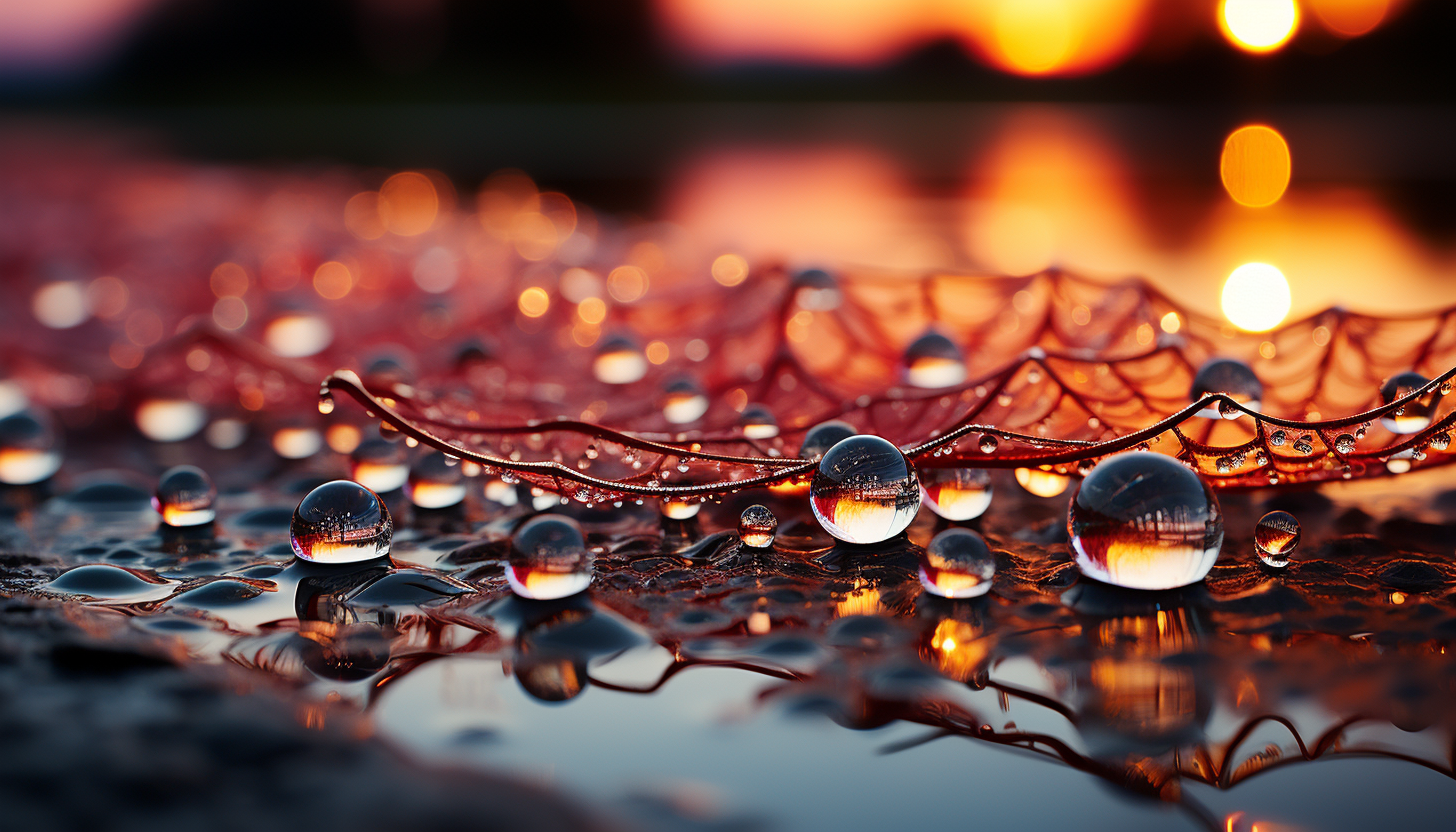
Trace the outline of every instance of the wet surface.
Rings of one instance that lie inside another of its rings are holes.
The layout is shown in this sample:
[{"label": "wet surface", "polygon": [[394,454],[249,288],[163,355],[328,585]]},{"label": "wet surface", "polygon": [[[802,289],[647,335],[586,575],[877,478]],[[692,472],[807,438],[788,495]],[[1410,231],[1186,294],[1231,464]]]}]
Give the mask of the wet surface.
[{"label": "wet surface", "polygon": [[[1027,496],[1001,471],[991,511],[967,525],[982,532],[999,566],[989,595],[957,602],[924,593],[917,575],[920,548],[947,523],[923,508],[906,535],[866,548],[837,543],[816,525],[802,496],[768,501],[781,523],[772,549],[742,546],[735,531],[749,495],[709,504],[691,521],[664,520],[651,506],[606,511],[559,507],[581,524],[597,562],[589,592],[552,602],[515,598],[505,580],[511,530],[534,512],[484,501],[476,479],[465,504],[449,512],[413,510],[398,492],[384,496],[399,524],[390,557],[346,566],[299,563],[288,546],[287,511],[305,484],[347,465],[347,460],[319,458],[250,495],[222,493],[214,526],[157,531],[157,515],[118,480],[14,510],[3,528],[12,550],[37,553],[7,563],[3,587],[23,609],[56,598],[89,636],[85,645],[52,647],[53,672],[101,673],[120,666],[193,667],[186,680],[240,668],[257,685],[283,684],[277,718],[360,723],[412,759],[550,785],[593,805],[620,807],[641,797],[674,821],[793,829],[957,822],[971,808],[988,824],[1027,829],[1096,816],[1125,829],[1222,828],[1230,816],[1313,829],[1368,829],[1372,802],[1354,796],[1388,790],[1379,822],[1436,829],[1450,800],[1454,673],[1445,651],[1456,630],[1456,573],[1439,551],[1453,526],[1436,499],[1420,514],[1388,486],[1360,482],[1328,493],[1224,494],[1228,539],[1206,582],[1167,593],[1131,592],[1080,579],[1065,546],[1065,499]],[[1252,539],[1258,517],[1278,505],[1304,519],[1304,539],[1283,571],[1261,565]]]}]

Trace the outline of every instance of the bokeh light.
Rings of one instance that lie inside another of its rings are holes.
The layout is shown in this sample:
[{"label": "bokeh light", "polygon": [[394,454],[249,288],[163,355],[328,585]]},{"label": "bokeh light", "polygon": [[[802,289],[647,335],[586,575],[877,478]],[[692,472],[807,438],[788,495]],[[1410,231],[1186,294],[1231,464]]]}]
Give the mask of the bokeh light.
[{"label": "bokeh light", "polygon": [[439,196],[431,179],[420,172],[402,172],[392,176],[382,185],[379,193],[378,208],[379,215],[384,225],[390,232],[403,236],[414,236],[424,233],[433,225],[439,211]]},{"label": "bokeh light", "polygon": [[1223,148],[1220,164],[1221,179],[1229,195],[1239,204],[1251,207],[1265,207],[1278,201],[1288,186],[1291,174],[1291,156],[1287,143],[1278,131],[1263,125],[1250,125],[1235,130],[1227,139]]},{"label": "bokeh light", "polygon": [[1299,10],[1294,0],[1222,0],[1219,12],[1219,23],[1222,30],[1233,44],[1248,52],[1261,53],[1277,50],[1293,36],[1299,23]]},{"label": "bokeh light", "polygon": [[1247,331],[1260,332],[1272,329],[1280,324],[1289,313],[1292,301],[1289,285],[1282,272],[1270,264],[1254,262],[1242,265],[1231,273],[1224,286],[1222,294],[1222,308],[1226,317],[1235,325]]},{"label": "bokeh light", "polygon": [[1326,28],[1333,33],[1342,37],[1356,37],[1370,32],[1383,22],[1391,10],[1391,0],[1306,0],[1306,3]]}]

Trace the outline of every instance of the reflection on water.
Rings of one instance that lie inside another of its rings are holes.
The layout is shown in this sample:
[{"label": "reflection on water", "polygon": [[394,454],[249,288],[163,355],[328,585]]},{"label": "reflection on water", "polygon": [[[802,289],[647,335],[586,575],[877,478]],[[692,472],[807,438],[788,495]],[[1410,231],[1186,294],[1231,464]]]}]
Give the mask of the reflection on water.
[{"label": "reflection on water", "polygon": [[[805,802],[849,824],[857,821],[832,784],[858,783],[899,818],[931,823],[958,805],[923,793],[915,784],[1004,808],[1018,790],[1055,784],[1068,806],[1025,810],[1050,822],[1070,822],[1089,805],[1128,828],[1219,828],[1236,812],[1314,828],[1349,828],[1297,788],[1280,801],[1246,801],[1244,783],[1283,778],[1313,760],[1342,759],[1344,766],[1375,766],[1370,757],[1444,774],[1401,793],[1408,806],[1434,806],[1456,794],[1449,752],[1456,715],[1443,691],[1450,674],[1443,639],[1456,629],[1455,574],[1404,549],[1397,529],[1378,545],[1308,528],[1303,557],[1276,578],[1259,566],[1251,532],[1262,506],[1230,497],[1230,539],[1207,582],[1172,593],[1144,593],[1073,581],[1064,544],[1030,542],[1019,523],[1040,501],[1009,488],[1005,508],[977,520],[999,564],[989,595],[956,601],[927,594],[918,580],[920,546],[946,522],[923,511],[908,535],[875,548],[835,546],[822,534],[780,549],[741,548],[732,538],[743,506],[706,504],[691,533],[712,556],[677,555],[651,505],[604,513],[571,509],[593,546],[606,539],[590,592],[554,601],[521,600],[507,588],[508,526],[527,509],[492,507],[472,537],[403,522],[389,558],[333,567],[293,560],[286,525],[220,501],[216,530],[179,549],[141,502],[118,502],[93,515],[102,529],[132,529],[99,545],[80,545],[97,534],[18,517],[69,569],[30,586],[32,592],[122,611],[133,629],[173,645],[198,663],[232,663],[299,684],[308,720],[321,721],[328,707],[362,709],[382,736],[423,758],[503,769],[609,799],[645,783],[678,782],[685,772],[723,792],[728,803],[792,828],[814,828],[822,818],[804,815]],[[786,525],[813,523],[802,503],[780,502]],[[1142,796],[1152,802],[1109,802],[1114,794]]]}]

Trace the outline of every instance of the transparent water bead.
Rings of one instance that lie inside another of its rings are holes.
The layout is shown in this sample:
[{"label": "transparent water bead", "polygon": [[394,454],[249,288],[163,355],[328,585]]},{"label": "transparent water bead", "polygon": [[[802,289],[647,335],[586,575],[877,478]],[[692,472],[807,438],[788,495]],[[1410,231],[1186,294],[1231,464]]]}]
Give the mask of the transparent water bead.
[{"label": "transparent water bead", "polygon": [[959,347],[943,334],[935,331],[928,331],[909,345],[904,354],[904,378],[907,385],[922,388],[939,388],[953,386],[965,381],[967,373],[964,357]]},{"label": "transparent water bead", "polygon": [[931,594],[946,598],[959,599],[983,596],[990,590],[995,571],[995,558],[982,537],[970,529],[952,528],[935,535],[920,556],[919,578],[924,589]]},{"label": "transparent water bead", "polygon": [[584,534],[578,524],[570,518],[547,514],[533,518],[520,526],[513,535],[512,546],[506,569],[506,577],[511,588],[519,597],[536,600],[550,600],[562,598],[584,591],[591,584],[594,568],[594,558],[586,546]]},{"label": "transparent water bead", "polygon": [[844,439],[824,454],[811,483],[810,496],[811,506],[818,521],[832,536],[849,543],[864,544],[884,541],[902,532],[910,523],[920,506],[921,493],[915,468],[898,448],[878,436],[858,435]]},{"label": "transparent water bead", "polygon": [[378,493],[387,493],[404,487],[408,480],[410,471],[405,449],[398,444],[381,438],[373,438],[361,441],[351,454],[351,478],[368,489]]},{"label": "transparent water bead", "polygon": [[1070,477],[1052,470],[1046,470],[1039,468],[1017,468],[1014,472],[1015,478],[1020,486],[1028,492],[1036,496],[1047,498],[1059,496],[1066,490],[1070,483]]},{"label": "transparent water bead", "polygon": [[645,355],[636,342],[624,336],[612,336],[605,339],[598,350],[593,365],[594,374],[599,381],[610,384],[628,384],[638,381],[646,375],[649,365]]},{"label": "transparent water bead", "polygon": [[693,518],[700,512],[702,503],[694,499],[683,499],[665,498],[659,501],[659,510],[663,517],[673,520],[687,520]]},{"label": "transparent water bead", "polygon": [[838,420],[830,420],[814,426],[804,436],[799,453],[800,458],[810,460],[819,460],[833,447],[843,440],[858,434],[857,430],[846,422]]},{"label": "transparent water bead", "polygon": [[706,413],[709,407],[708,397],[697,382],[688,377],[680,377],[671,381],[665,386],[662,401],[663,414],[667,421],[673,424],[687,424],[697,421]]},{"label": "transparent water bead", "polygon": [[745,438],[759,440],[772,438],[778,435],[779,428],[773,413],[765,404],[751,403],[744,408],[739,417],[738,423]]},{"label": "transparent water bead", "polygon": [[162,475],[152,500],[153,506],[161,516],[163,525],[174,527],[191,527],[213,522],[216,515],[214,507],[216,490],[209,476],[202,469],[189,465],[182,465],[171,468]]},{"label": "transparent water bead", "polygon": [[420,457],[411,468],[408,481],[408,493],[411,501],[416,507],[424,509],[442,509],[460,504],[465,498],[467,490],[464,474],[459,464],[450,464],[451,460],[442,452],[430,452]]},{"label": "transparent water bead", "polygon": [[950,521],[966,521],[981,516],[989,506],[992,498],[992,487],[989,470],[974,468],[927,468],[918,472],[925,504],[937,515]]},{"label": "transparent water bead", "polygon": [[391,545],[393,525],[388,509],[376,493],[356,482],[345,480],[336,480],[319,486],[308,493],[295,510],[290,529],[293,550],[300,559],[316,563],[345,564],[369,560],[387,555]]},{"label": "transparent water bead", "polygon": [[1130,452],[1105,458],[1087,476],[1069,506],[1068,525],[1071,545],[1077,565],[1086,576],[1111,584],[1132,589],[1161,590],[1189,585],[1203,579],[1216,561],[1223,539],[1223,522],[1219,503],[1201,478],[1171,457],[1151,452]]},{"label": "transparent water bead", "polygon": [[832,275],[821,269],[808,269],[798,273],[793,279],[792,284],[795,294],[795,301],[801,308],[811,311],[830,311],[839,307],[842,301],[842,297],[838,283]]},{"label": "transparent water bead", "polygon": [[1291,554],[1298,545],[1301,535],[1301,525],[1291,513],[1276,510],[1266,514],[1258,521],[1255,531],[1255,545],[1260,560],[1269,567],[1281,569],[1288,566]]},{"label": "transparent water bead", "polygon": [[1354,435],[1343,433],[1337,436],[1334,441],[1334,447],[1336,451],[1346,454],[1353,452],[1356,446],[1356,441]]},{"label": "transparent water bead", "polygon": [[62,464],[61,442],[49,416],[42,411],[26,408],[0,419],[0,482],[9,485],[28,485],[42,482],[55,474]]},{"label": "transparent water bead", "polygon": [[[1211,394],[1222,394],[1255,411],[1260,409],[1264,386],[1251,368],[1242,361],[1225,358],[1214,358],[1205,362],[1195,375],[1190,391],[1190,400],[1197,401]],[[1197,414],[1209,418],[1237,418],[1242,412],[1232,408],[1217,409],[1207,408]]]},{"label": "transparent water bead", "polygon": [[739,535],[744,545],[759,549],[768,548],[773,545],[778,524],[778,520],[771,510],[762,505],[754,504],[745,509],[740,516]]},{"label": "transparent water bead", "polygon": [[[1418,432],[1429,426],[1443,397],[1438,389],[1411,401],[1381,418],[1382,425],[1388,430],[1397,434],[1409,434]],[[1429,379],[1417,372],[1403,372],[1386,380],[1380,389],[1382,403],[1387,404],[1423,388],[1429,383]]]}]

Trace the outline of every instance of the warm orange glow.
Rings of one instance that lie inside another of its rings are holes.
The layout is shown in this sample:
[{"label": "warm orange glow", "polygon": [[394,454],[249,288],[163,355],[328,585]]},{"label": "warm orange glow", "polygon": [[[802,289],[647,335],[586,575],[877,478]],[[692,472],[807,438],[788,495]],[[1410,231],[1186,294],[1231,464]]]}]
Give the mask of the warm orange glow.
[{"label": "warm orange glow", "polygon": [[1306,3],[1329,31],[1341,37],[1356,37],[1367,33],[1375,28],[1386,18],[1391,6],[1391,0],[1305,0]]},{"label": "warm orange glow", "polygon": [[984,0],[978,3],[958,3],[949,5],[950,25],[1000,69],[1023,75],[1069,74],[1103,68],[1128,54],[1142,33],[1148,0]]},{"label": "warm orange glow", "polygon": [[1070,477],[1052,471],[1026,468],[1017,468],[1014,473],[1017,481],[1025,490],[1034,495],[1047,498],[1059,496],[1066,490],[1070,483]]},{"label": "warm orange glow", "polygon": [[328,428],[325,435],[326,441],[331,450],[341,454],[347,454],[353,452],[362,441],[362,432],[358,427],[344,423],[337,423]]},{"label": "warm orange glow", "polygon": [[1230,321],[1244,330],[1254,332],[1268,331],[1278,325],[1288,314],[1292,301],[1288,283],[1283,274],[1274,266],[1263,263],[1247,263],[1234,270],[1225,283],[1222,295],[1222,309]]},{"label": "warm orange glow", "polygon": [[219,298],[232,296],[239,297],[245,294],[248,289],[250,281],[248,274],[240,265],[230,262],[225,262],[216,266],[211,274],[209,282],[211,290]]},{"label": "warm orange glow", "polygon": [[532,318],[542,317],[550,308],[550,297],[545,290],[539,287],[529,287],[521,292],[518,301],[519,310],[525,315]]},{"label": "warm orange glow", "polygon": [[1220,162],[1221,179],[1228,193],[1237,202],[1248,207],[1264,207],[1277,202],[1284,193],[1290,181],[1291,169],[1290,151],[1282,135],[1272,128],[1262,125],[1250,125],[1234,131],[1225,141]]},{"label": "warm orange glow", "polygon": [[1233,44],[1246,51],[1257,53],[1270,52],[1283,46],[1295,34],[1299,21],[1299,11],[1295,0],[1222,0],[1218,17],[1221,30]]},{"label": "warm orange glow", "polygon": [[344,214],[345,227],[355,236],[364,240],[374,240],[383,236],[388,231],[380,214],[380,193],[372,191],[365,191],[351,197],[345,205]]},{"label": "warm orange glow", "polygon": [[547,216],[536,212],[525,212],[517,215],[511,224],[511,239],[518,254],[524,259],[532,261],[544,260],[554,252],[559,242],[557,227]]},{"label": "warm orange glow", "polygon": [[402,236],[414,236],[424,233],[433,225],[439,211],[439,197],[434,184],[428,176],[417,172],[403,172],[391,176],[380,189],[378,211],[384,225],[389,231]]},{"label": "warm orange glow", "polygon": [[1165,333],[1172,334],[1177,333],[1181,327],[1181,320],[1176,312],[1169,312],[1162,317],[1160,323],[1160,327]]},{"label": "warm orange glow", "polygon": [[642,268],[632,265],[624,265],[614,269],[609,273],[607,281],[608,289],[613,298],[624,303],[630,303],[639,299],[645,294],[648,284],[647,274]]},{"label": "warm orange glow", "polygon": [[659,340],[654,340],[648,344],[645,350],[645,354],[648,360],[653,364],[660,365],[666,362],[670,356],[670,351],[667,344]]},{"label": "warm orange glow", "polygon": [[352,274],[347,266],[337,261],[329,261],[322,264],[316,269],[313,279],[313,285],[316,292],[325,299],[334,300],[340,299],[348,295],[352,289],[354,282]]},{"label": "warm orange glow", "polygon": [[781,58],[822,63],[864,65],[881,61],[913,42],[925,25],[925,10],[913,3],[896,0],[733,0],[658,0],[660,16],[675,41],[690,54],[707,59]]},{"label": "warm orange glow", "polygon": [[600,324],[605,320],[607,309],[605,302],[595,297],[588,297],[578,304],[577,314],[583,323],[595,325]]},{"label": "warm orange glow", "polygon": [[725,286],[735,286],[740,284],[747,278],[749,270],[747,261],[741,256],[734,254],[723,254],[714,260],[711,269],[712,276],[719,283]]}]

